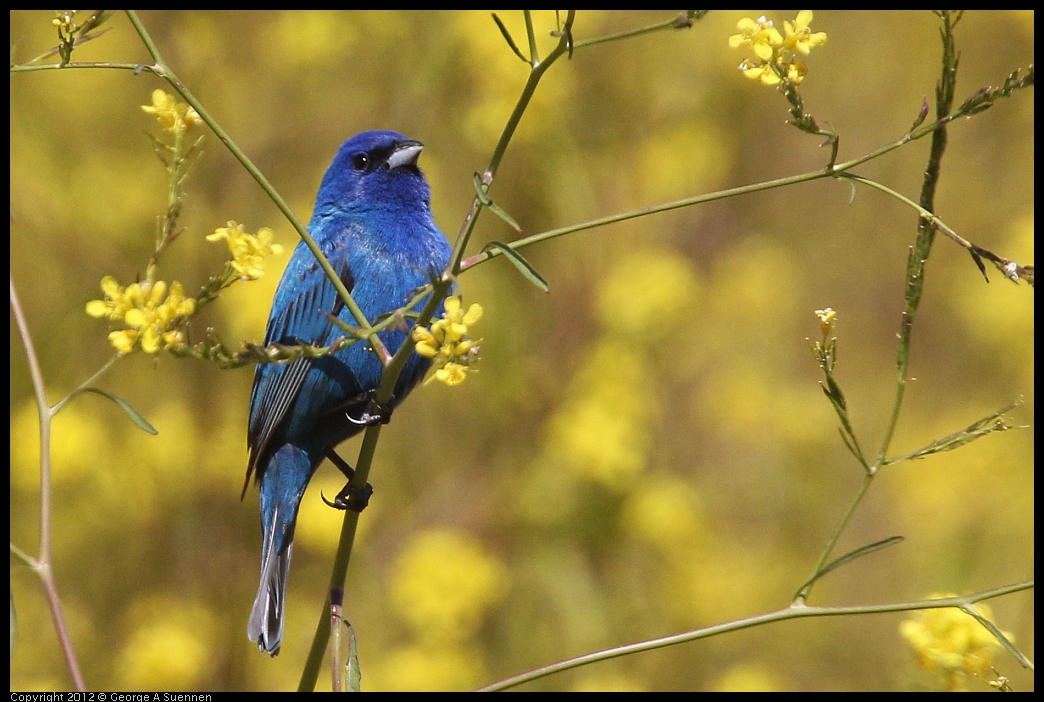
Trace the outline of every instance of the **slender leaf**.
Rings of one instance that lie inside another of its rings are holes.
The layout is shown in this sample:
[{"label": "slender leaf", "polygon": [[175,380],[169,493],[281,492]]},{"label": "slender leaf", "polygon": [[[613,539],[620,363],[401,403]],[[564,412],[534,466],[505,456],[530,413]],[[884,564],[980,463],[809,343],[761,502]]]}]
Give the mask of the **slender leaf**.
[{"label": "slender leaf", "polygon": [[893,464],[904,460],[919,459],[934,454],[952,450],[992,433],[1017,428],[1026,428],[1007,423],[1002,415],[1015,407],[1018,403],[1011,403],[1006,407],[979,420],[963,430],[937,440],[909,454],[888,460],[885,464]]},{"label": "slender leaf", "polygon": [[347,687],[347,691],[356,692],[361,692],[361,671],[358,656],[358,647],[354,629],[346,620],[344,623],[348,630],[348,645],[349,653],[345,665]]},{"label": "slender leaf", "polygon": [[84,387],[76,390],[68,397],[70,399],[77,394],[84,392],[92,392],[103,396],[109,399],[118,405],[130,418],[136,425],[144,431],[153,435],[157,435],[158,431],[138,412],[128,403],[122,399],[104,390],[93,387]]},{"label": "slender leaf", "polygon": [[970,253],[973,260],[983,276],[986,282],[989,283],[989,279],[987,273],[986,267],[981,258],[976,251],[972,250],[971,249]]},{"label": "slender leaf", "polygon": [[1023,653],[1017,649],[1014,645],[996,625],[981,615],[973,605],[969,604],[967,605],[962,605],[960,609],[974,618],[992,634],[1019,662],[1025,668],[1032,669],[1033,665]]},{"label": "slender leaf", "polygon": [[898,543],[904,540],[904,536],[894,536],[859,548],[837,559],[824,567],[820,571],[801,586],[798,591],[799,594],[820,578],[835,569],[853,561],[861,557]]},{"label": "slender leaf", "polygon": [[523,256],[505,244],[498,241],[491,241],[483,248],[483,252],[493,249],[500,251],[508,260],[512,262],[527,279],[539,288],[545,292],[549,292],[549,285],[544,279]]},{"label": "slender leaf", "polygon": [[847,406],[842,391],[830,373],[826,373],[826,378],[829,389],[828,396],[834,401],[841,411],[847,412]]},{"label": "slender leaf", "polygon": [[520,234],[524,233],[519,224],[504,210],[491,201],[487,206],[491,211],[503,220],[514,229],[516,233]]},{"label": "slender leaf", "polygon": [[477,172],[473,176],[476,193],[480,203],[502,219],[520,235],[523,231],[516,221],[505,211],[494,203],[488,196],[486,191],[487,185],[483,183],[481,178]]},{"label": "slender leaf", "polygon": [[869,469],[869,466],[865,458],[862,453],[855,436],[853,434],[850,440],[843,427],[838,427],[838,430],[847,448],[860,463],[865,468]]},{"label": "slender leaf", "polygon": [[497,25],[512,51],[525,63],[529,64],[529,60],[525,58],[525,57],[515,43],[508,30],[496,13],[491,13],[493,19]]}]

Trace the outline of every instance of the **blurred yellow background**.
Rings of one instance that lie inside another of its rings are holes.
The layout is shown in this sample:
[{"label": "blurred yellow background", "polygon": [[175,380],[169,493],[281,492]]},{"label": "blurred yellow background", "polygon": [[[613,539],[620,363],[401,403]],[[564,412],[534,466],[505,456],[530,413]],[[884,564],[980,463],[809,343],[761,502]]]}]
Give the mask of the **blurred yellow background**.
[{"label": "blurred yellow background", "polygon": [[[862,480],[862,470],[844,448],[806,339],[820,334],[813,309],[838,310],[839,378],[865,451],[876,456],[894,396],[896,343],[907,251],[915,236],[916,214],[876,191],[821,180],[608,226],[535,245],[523,252],[551,285],[544,295],[499,259],[461,276],[464,301],[483,304],[481,370],[460,387],[420,387],[382,434],[346,590],[345,613],[357,631],[363,690],[469,689],[558,659],[783,607],[799,587]],[[339,472],[321,467],[301,507],[282,654],[272,661],[246,639],[247,618],[257,585],[261,547],[256,488],[240,503],[252,368],[224,372],[201,362],[135,353],[116,364],[97,384],[129,401],[160,431],[149,437],[102,397],[82,395],[58,415],[54,428],[54,545],[57,580],[86,679],[93,689],[289,689],[295,687],[325,594],[341,518],[319,500],[344,486]],[[343,139],[365,129],[394,129],[427,144],[420,162],[431,184],[436,221],[452,239],[473,196],[472,173],[483,169],[528,74],[486,13],[144,12],[139,15],[171,67],[307,222],[320,178]],[[680,30],[586,48],[551,68],[524,118],[490,194],[530,234],[664,201],[819,169],[829,154],[789,125],[783,96],[735,70],[746,54],[727,47],[741,13],[721,12]],[[84,314],[105,274],[127,284],[143,271],[166,198],[166,175],[147,136],[155,124],[139,108],[162,80],[115,69],[16,73],[11,79],[11,275],[28,318],[53,404],[111,357],[105,322]],[[811,604],[858,604],[918,599],[933,591],[969,592],[1033,578],[1033,442],[1031,429],[993,435],[955,452],[884,469],[835,553],[901,533],[907,541],[831,573],[816,585]],[[928,265],[925,295],[914,331],[910,386],[891,453],[906,453],[1021,398],[1015,423],[1033,425],[1033,290],[1007,282],[992,266],[987,285],[965,251],[939,235]],[[602,663],[526,685],[539,690],[921,690],[935,683],[915,666],[896,614],[788,622]],[[812,25],[830,38],[806,60],[805,108],[840,135],[840,161],[859,156],[901,137],[934,91],[940,64],[939,20],[930,13],[820,12]],[[952,127],[936,207],[943,219],[967,239],[1022,263],[1033,263],[1034,107],[1030,89]],[[229,220],[273,228],[285,250],[259,282],[236,284],[194,326],[214,325],[226,341],[261,340],[274,287],[298,236],[216,137],[208,133],[180,221],[186,231],[161,261],[160,278],[181,280],[190,294],[221,266],[227,250],[202,238]],[[13,544],[33,554],[39,539],[39,432],[25,357],[11,318],[11,530]],[[957,102],[1034,60],[1033,13],[969,12],[956,29],[961,57]],[[11,584],[20,624],[11,666],[11,690],[70,689],[39,581],[17,566]],[[917,200],[930,141],[926,138],[856,170]],[[75,50],[73,61],[147,62],[149,57],[125,15],[118,14],[108,34]],[[34,57],[57,43],[50,11],[12,11],[12,63]],[[997,622],[1033,658],[1034,594],[1025,592],[990,602]],[[573,27],[577,40],[652,24],[671,14],[580,12]],[[484,212],[470,249],[515,236],[501,220]],[[1033,676],[1002,652],[994,665],[1018,690],[1033,689]],[[503,12],[517,43],[526,45],[521,13]],[[535,15],[545,54],[555,14]],[[358,439],[340,452],[352,462]]]}]

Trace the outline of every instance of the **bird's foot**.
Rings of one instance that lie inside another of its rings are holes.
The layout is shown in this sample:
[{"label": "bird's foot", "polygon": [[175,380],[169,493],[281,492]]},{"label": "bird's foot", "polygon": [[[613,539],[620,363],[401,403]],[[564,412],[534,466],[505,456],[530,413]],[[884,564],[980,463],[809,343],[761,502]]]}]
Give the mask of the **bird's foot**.
[{"label": "bird's foot", "polygon": [[373,487],[368,483],[361,487],[357,488],[353,488],[350,482],[338,493],[332,501],[327,499],[321,494],[323,501],[330,507],[341,510],[350,510],[356,512],[361,512],[368,504],[369,500],[373,493]]},{"label": "bird's foot", "polygon": [[391,402],[384,404],[378,403],[376,399],[376,391],[371,390],[367,393],[368,397],[367,403],[364,410],[358,418],[352,416],[346,410],[345,415],[349,422],[359,426],[372,426],[390,423],[393,408]]},{"label": "bird's foot", "polygon": [[341,492],[331,501],[321,494],[322,499],[328,506],[341,510],[349,510],[360,512],[367,506],[370,497],[373,493],[373,487],[368,482],[361,488],[351,488],[351,481],[355,473],[353,468],[333,450],[330,450],[327,455],[331,462],[339,469],[349,482]]}]

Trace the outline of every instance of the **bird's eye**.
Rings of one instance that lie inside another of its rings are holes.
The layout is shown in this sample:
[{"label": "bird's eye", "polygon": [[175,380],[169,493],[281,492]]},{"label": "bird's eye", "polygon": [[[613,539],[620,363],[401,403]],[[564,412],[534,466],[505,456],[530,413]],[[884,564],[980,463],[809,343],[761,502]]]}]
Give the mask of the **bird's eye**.
[{"label": "bird's eye", "polygon": [[362,171],[366,169],[369,164],[369,159],[367,155],[361,153],[353,156],[352,159],[352,167],[356,170]]}]

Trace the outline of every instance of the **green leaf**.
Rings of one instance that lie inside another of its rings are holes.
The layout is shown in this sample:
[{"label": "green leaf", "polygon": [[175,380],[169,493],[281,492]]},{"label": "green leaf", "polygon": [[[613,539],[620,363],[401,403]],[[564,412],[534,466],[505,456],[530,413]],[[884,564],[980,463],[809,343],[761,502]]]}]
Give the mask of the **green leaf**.
[{"label": "green leaf", "polygon": [[987,274],[987,270],[984,263],[981,258],[976,251],[970,249],[970,253],[973,260],[983,276],[986,282],[989,283],[989,279]]},{"label": "green leaf", "polygon": [[482,250],[483,252],[495,249],[508,258],[529,281],[545,292],[549,292],[549,285],[523,256],[505,244],[498,241],[491,241],[484,246]]},{"label": "green leaf", "polygon": [[130,418],[136,425],[144,431],[153,435],[157,435],[158,431],[138,412],[124,400],[104,390],[93,387],[84,387],[78,389],[69,395],[69,399],[80,393],[87,392],[95,393],[103,396],[109,399],[118,405]]},{"label": "green leaf", "polygon": [[883,540],[867,545],[857,549],[839,558],[827,565],[815,575],[802,585],[795,598],[805,591],[810,586],[816,581],[831,571],[864,556],[890,546],[900,543],[904,540],[904,536],[894,536]]},{"label": "green leaf", "polygon": [[827,372],[826,378],[829,389],[828,396],[843,411],[847,412],[847,407],[843,393],[831,374]]},{"label": "green leaf", "polygon": [[846,446],[850,452],[864,467],[868,467],[865,459],[858,448],[858,443],[853,436],[851,441],[845,431],[842,427],[838,427],[838,430]]},{"label": "green leaf", "polygon": [[504,210],[490,201],[487,207],[489,209],[514,229],[516,233],[521,234],[523,230],[513,218]]},{"label": "green leaf", "polygon": [[506,41],[514,53],[525,63],[529,64],[529,60],[523,55],[513,40],[507,28],[496,14],[497,13],[491,13],[493,19],[497,25]]},{"label": "green leaf", "polygon": [[975,609],[974,605],[969,604],[967,605],[962,605],[960,609],[974,618],[992,634],[1019,662],[1025,668],[1032,668],[1032,664],[1023,653],[1016,648],[1013,644],[995,624],[984,617]]},{"label": "green leaf", "polygon": [[498,206],[489,198],[486,190],[488,186],[482,182],[482,180],[478,173],[473,173],[473,180],[477,196],[483,206],[489,209],[495,214],[501,218],[519,234],[522,234],[522,229],[512,217],[508,213]]},{"label": "green leaf", "polygon": [[1026,428],[1007,423],[1002,415],[1015,407],[1019,403],[1012,403],[1004,408],[979,420],[963,430],[934,441],[926,446],[911,453],[894,459],[886,460],[885,465],[896,463],[905,460],[922,458],[934,454],[952,450],[991,433],[1017,428]]},{"label": "green leaf", "polygon": [[344,623],[348,630],[348,642],[349,652],[345,667],[347,686],[347,691],[357,692],[361,691],[361,672],[359,664],[357,642],[354,629],[346,620]]}]

